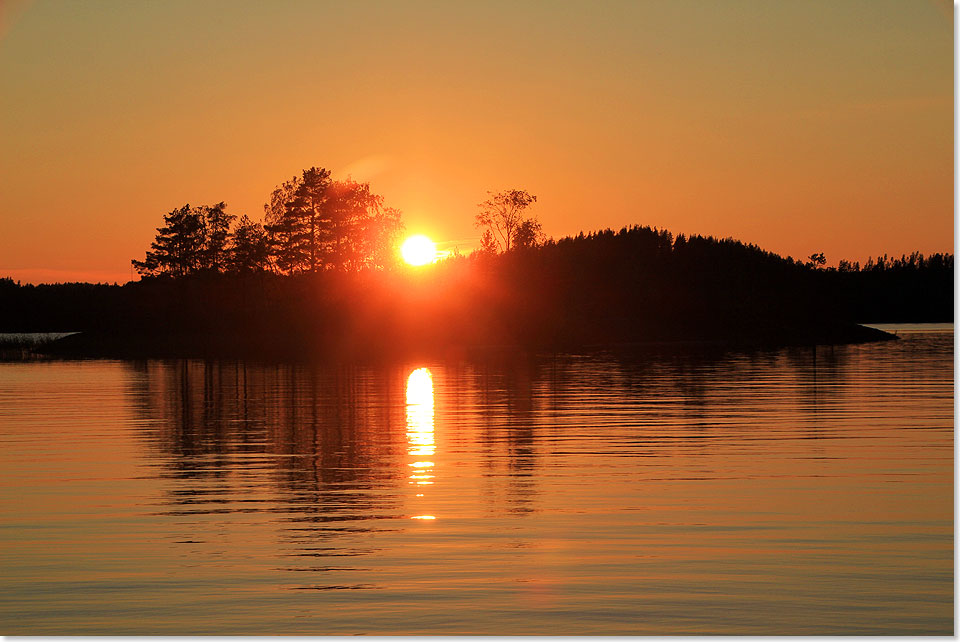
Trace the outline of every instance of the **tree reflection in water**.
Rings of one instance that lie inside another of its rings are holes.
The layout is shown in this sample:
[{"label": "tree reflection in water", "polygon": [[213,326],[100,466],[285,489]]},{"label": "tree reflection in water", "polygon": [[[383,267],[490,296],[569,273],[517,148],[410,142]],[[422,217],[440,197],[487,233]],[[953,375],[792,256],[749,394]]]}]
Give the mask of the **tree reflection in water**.
[{"label": "tree reflection in water", "polygon": [[278,554],[295,558],[352,556],[367,551],[338,542],[340,535],[384,530],[401,509],[399,487],[405,477],[402,392],[397,380],[387,372],[361,368],[325,368],[297,365],[257,366],[240,363],[182,361],[171,363],[143,362],[132,365],[138,372],[133,397],[144,426],[142,433],[156,451],[156,461],[170,481],[163,514],[178,517],[187,531],[181,534],[183,541],[195,541],[200,530],[209,539],[231,540],[223,526],[230,515],[247,515],[247,521],[269,521],[277,524],[278,542],[265,544],[278,547]]}]

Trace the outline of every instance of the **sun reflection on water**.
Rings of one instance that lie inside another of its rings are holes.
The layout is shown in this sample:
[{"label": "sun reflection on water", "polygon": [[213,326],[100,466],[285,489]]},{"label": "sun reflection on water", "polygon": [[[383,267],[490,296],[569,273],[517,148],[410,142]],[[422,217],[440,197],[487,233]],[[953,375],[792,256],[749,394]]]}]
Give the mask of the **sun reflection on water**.
[{"label": "sun reflection on water", "polygon": [[[417,487],[433,485],[434,476],[434,462],[425,458],[431,458],[435,455],[434,396],[432,374],[428,368],[418,368],[409,375],[406,388],[407,449],[409,454],[414,460],[407,465],[412,469],[408,483]],[[431,515],[417,515],[412,519],[436,519]],[[418,493],[416,497],[424,497],[423,493]]]}]

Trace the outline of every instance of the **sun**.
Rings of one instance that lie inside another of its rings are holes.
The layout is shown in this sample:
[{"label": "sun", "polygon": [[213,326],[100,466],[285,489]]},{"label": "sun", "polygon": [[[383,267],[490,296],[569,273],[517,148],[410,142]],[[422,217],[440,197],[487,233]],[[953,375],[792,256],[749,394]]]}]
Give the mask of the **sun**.
[{"label": "sun", "polygon": [[401,255],[405,262],[414,266],[421,266],[435,261],[437,257],[436,245],[428,237],[421,235],[415,235],[406,239],[401,246]]}]

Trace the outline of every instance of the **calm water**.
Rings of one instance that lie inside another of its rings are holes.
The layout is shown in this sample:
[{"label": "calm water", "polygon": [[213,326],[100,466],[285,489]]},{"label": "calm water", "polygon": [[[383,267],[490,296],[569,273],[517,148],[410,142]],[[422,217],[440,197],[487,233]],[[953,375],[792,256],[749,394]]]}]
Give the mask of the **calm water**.
[{"label": "calm water", "polygon": [[240,363],[87,361],[0,364],[0,634],[336,634],[359,633],[628,634],[953,633],[953,332],[948,325],[936,331],[902,327],[899,342],[709,358],[574,356],[483,363],[417,363],[370,368],[247,365]]}]

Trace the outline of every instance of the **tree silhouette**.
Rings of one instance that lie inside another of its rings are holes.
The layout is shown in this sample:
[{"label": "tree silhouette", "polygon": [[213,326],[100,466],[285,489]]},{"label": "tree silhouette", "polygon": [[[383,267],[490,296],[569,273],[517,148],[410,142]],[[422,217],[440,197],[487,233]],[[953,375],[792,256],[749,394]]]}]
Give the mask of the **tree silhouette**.
[{"label": "tree silhouette", "polygon": [[364,235],[365,253],[368,262],[367,267],[378,269],[388,269],[396,266],[399,262],[398,247],[404,228],[401,218],[401,213],[399,209],[388,207],[379,207],[370,214],[370,219],[365,227]]},{"label": "tree silhouette", "polygon": [[231,272],[242,274],[254,272],[263,272],[268,268],[270,247],[267,235],[262,225],[253,221],[244,214],[230,239],[229,256],[229,268]]},{"label": "tree silhouette", "polygon": [[383,268],[395,262],[395,245],[402,228],[399,210],[384,207],[383,198],[371,192],[369,184],[350,180],[332,181],[328,170],[311,168],[276,188],[265,206],[266,220],[265,230],[270,238],[271,252],[278,272],[290,274],[328,270],[355,271],[370,267]]},{"label": "tree silhouette", "polygon": [[523,221],[514,233],[514,248],[519,249],[535,247],[541,245],[544,237],[540,223],[534,219],[530,218]]},{"label": "tree silhouette", "polygon": [[164,226],[156,229],[158,233],[143,261],[132,260],[132,264],[141,276],[169,275],[178,277],[199,272],[223,272],[229,260],[227,247],[230,239],[230,226],[236,216],[226,213],[226,204],[221,202],[211,206],[190,207],[188,203],[164,216]]},{"label": "tree silhouette", "polygon": [[826,258],[824,253],[820,252],[821,253],[814,253],[807,257],[811,260],[807,264],[808,267],[819,268],[826,264]]},{"label": "tree silhouette", "polygon": [[201,260],[201,268],[219,273],[224,270],[228,259],[227,254],[227,246],[230,234],[230,227],[236,216],[225,213],[226,205],[223,201],[212,206],[202,206],[201,210],[204,222],[205,240]]},{"label": "tree silhouette", "polygon": [[485,228],[481,243],[482,248],[489,251],[495,247],[498,252],[508,252],[519,243],[533,246],[539,239],[540,225],[534,218],[524,219],[525,210],[534,203],[537,197],[523,190],[512,189],[494,193],[488,192],[490,198],[477,206],[481,209],[475,219],[475,225],[479,228]]},{"label": "tree silhouette", "polygon": [[323,208],[327,190],[331,183],[329,170],[312,167],[303,171],[301,177],[294,177],[276,188],[265,206],[266,221],[265,228],[271,240],[272,251],[278,270],[285,274],[316,272],[320,266],[320,234],[323,223]]},{"label": "tree silhouette", "polygon": [[368,266],[372,250],[370,243],[373,239],[370,235],[373,230],[373,216],[382,209],[382,197],[371,193],[368,185],[349,180],[333,182],[328,188],[325,206],[325,225],[321,238],[323,253],[326,264],[335,269],[354,271]]},{"label": "tree silhouette", "polygon": [[486,229],[481,236],[480,242],[480,246],[478,253],[482,255],[494,255],[498,253],[498,247],[492,231],[490,229]]},{"label": "tree silhouette", "polygon": [[188,204],[173,210],[164,216],[164,226],[156,229],[158,233],[143,261],[132,260],[132,264],[139,274],[146,276],[169,274],[175,276],[182,276],[198,271],[203,264],[205,250],[207,246],[206,222],[201,208],[191,208]]}]

